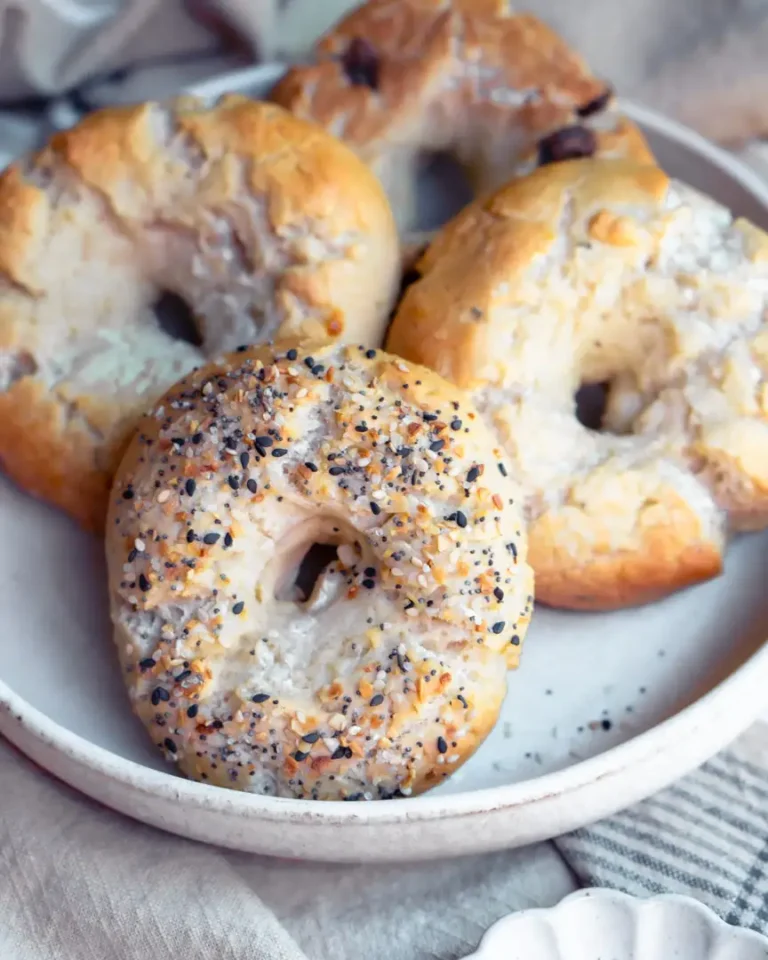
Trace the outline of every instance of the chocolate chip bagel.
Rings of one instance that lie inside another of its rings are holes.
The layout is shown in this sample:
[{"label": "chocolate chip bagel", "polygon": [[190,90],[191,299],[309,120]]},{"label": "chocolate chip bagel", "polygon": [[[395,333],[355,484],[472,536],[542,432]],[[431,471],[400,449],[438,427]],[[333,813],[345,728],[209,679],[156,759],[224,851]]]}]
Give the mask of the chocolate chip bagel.
[{"label": "chocolate chip bagel", "polygon": [[347,16],[318,43],[313,63],[292,68],[272,93],[272,98],[301,117],[315,121],[346,141],[376,172],[386,188],[402,235],[410,241],[417,215],[418,174],[425,156],[443,152],[452,154],[465,170],[477,195],[539,165],[582,156],[626,157],[649,163],[653,159],[641,132],[617,110],[611,91],[557,35],[532,15],[513,13],[507,0],[371,0]]},{"label": "chocolate chip bagel", "polygon": [[[497,720],[508,667],[517,665],[533,602],[519,492],[500,448],[464,393],[429,371],[366,347],[250,348],[202,368],[178,383],[142,422],[115,479],[107,533],[111,606],[116,640],[133,705],[160,750],[192,778],[251,792],[323,800],[383,799],[414,794],[438,784],[472,755]],[[319,543],[332,553],[313,586],[304,579],[305,559]]]}]

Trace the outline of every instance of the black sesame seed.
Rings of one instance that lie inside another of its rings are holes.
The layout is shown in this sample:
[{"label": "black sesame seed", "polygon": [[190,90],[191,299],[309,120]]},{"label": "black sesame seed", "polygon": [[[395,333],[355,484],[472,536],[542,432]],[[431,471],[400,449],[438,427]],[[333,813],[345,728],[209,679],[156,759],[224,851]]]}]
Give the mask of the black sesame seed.
[{"label": "black sesame seed", "polygon": [[500,602],[504,599],[504,592],[500,587],[496,587],[493,592],[496,599]]},{"label": "black sesame seed", "polygon": [[468,483],[471,483],[478,479],[480,475],[480,468],[477,466],[473,466],[469,471],[466,479]]},{"label": "black sesame seed", "polygon": [[332,476],[337,476],[341,475],[345,472],[343,467],[339,466],[331,466],[328,473]]},{"label": "black sesame seed", "polygon": [[185,490],[187,495],[191,496],[195,493],[196,487],[196,481],[191,478],[186,481],[185,486]]},{"label": "black sesame seed", "polygon": [[334,752],[331,756],[331,760],[339,760],[345,758],[346,754],[346,750],[344,746],[338,746]]},{"label": "black sesame seed", "polygon": [[307,750],[308,752],[297,750],[292,755],[294,759],[298,762],[300,762],[308,758],[310,754]]},{"label": "black sesame seed", "polygon": [[608,731],[612,729],[612,721],[606,718],[601,721],[601,726],[604,731]]},{"label": "black sesame seed", "polygon": [[290,361],[296,361],[298,354],[296,349],[291,348],[291,349],[287,351],[286,355],[286,359]]},{"label": "black sesame seed", "polygon": [[177,747],[175,743],[172,739],[166,738],[164,741],[164,746],[168,751],[173,753],[177,753]]},{"label": "black sesame seed", "polygon": [[494,623],[491,627],[491,631],[497,635],[503,632],[505,625],[505,621],[499,621]]},{"label": "black sesame seed", "polygon": [[458,418],[454,418],[450,424],[452,430],[456,431],[461,429],[462,425],[462,421]]},{"label": "black sesame seed", "polygon": [[344,748],[345,758],[350,759],[352,758],[353,754],[352,748],[348,746]]},{"label": "black sesame seed", "polygon": [[186,539],[187,543],[191,543],[195,541],[196,537],[194,530],[190,529],[186,535]]},{"label": "black sesame seed", "polygon": [[270,699],[270,694],[265,693],[261,693],[255,695],[251,698],[253,702],[258,704],[263,703]]},{"label": "black sesame seed", "polygon": [[448,745],[445,739],[440,735],[437,739],[437,749],[440,754],[445,754],[448,749]]},{"label": "black sesame seed", "polygon": [[325,371],[325,367],[321,364],[317,364],[312,367],[311,371],[314,376],[319,376]]},{"label": "black sesame seed", "polygon": [[374,707],[378,706],[382,704],[384,700],[384,696],[381,694],[376,694],[370,701],[370,707]]},{"label": "black sesame seed", "polygon": [[124,490],[122,495],[123,499],[128,500],[132,500],[135,495],[133,489],[129,487]]},{"label": "black sesame seed", "polygon": [[511,645],[518,646],[520,645],[520,637],[516,634],[512,636],[510,641]]},{"label": "black sesame seed", "polygon": [[373,579],[367,578],[362,581],[362,586],[369,590],[374,589],[375,585],[375,581]]},{"label": "black sesame seed", "polygon": [[256,480],[251,478],[247,481],[246,486],[249,491],[253,494],[257,493],[258,486]]},{"label": "black sesame seed", "polygon": [[364,571],[364,575],[367,577],[374,577],[376,573],[376,572],[375,568],[371,567],[367,567]]},{"label": "black sesame seed", "polygon": [[376,356],[376,350],[374,349],[368,349],[365,353],[365,357],[368,359],[374,359]]},{"label": "black sesame seed", "polygon": [[232,474],[227,477],[227,482],[231,489],[235,491],[239,490],[240,484],[240,479],[235,475]]},{"label": "black sesame seed", "polygon": [[271,436],[266,435],[256,437],[254,442],[260,446],[265,448],[272,446],[274,442]]},{"label": "black sesame seed", "polygon": [[308,356],[304,361],[305,365],[311,370],[311,369],[315,364],[314,358],[312,356]]},{"label": "black sesame seed", "polygon": [[183,671],[178,675],[173,678],[176,683],[181,683],[185,680],[191,675],[192,671],[188,669]]},{"label": "black sesame seed", "polygon": [[153,705],[157,706],[161,701],[166,702],[170,699],[170,694],[164,687],[157,687],[153,689],[150,699]]},{"label": "black sesame seed", "polygon": [[155,666],[156,662],[153,658],[146,658],[139,661],[139,666],[142,672],[151,669]]},{"label": "black sesame seed", "polygon": [[505,465],[502,463],[498,463],[498,469],[502,476],[507,477],[508,475]]},{"label": "black sesame seed", "polygon": [[272,452],[272,457],[279,458],[287,455],[288,451],[286,448],[275,448]]},{"label": "black sesame seed", "polygon": [[201,443],[203,440],[203,432],[196,432],[191,438],[191,442],[196,445]]},{"label": "black sesame seed", "polygon": [[309,461],[308,461],[304,463],[304,466],[312,472],[314,473],[318,471],[318,467],[313,462]]},{"label": "black sesame seed", "polygon": [[203,538],[203,543],[207,545],[212,545],[216,543],[220,538],[220,533],[207,533]]},{"label": "black sesame seed", "polygon": [[233,538],[230,532],[226,532],[224,539],[224,547],[227,548],[231,547],[233,543]]},{"label": "black sesame seed", "polygon": [[355,426],[355,431],[361,433],[367,432],[368,428],[367,423],[363,422]]},{"label": "black sesame seed", "polygon": [[381,508],[375,501],[371,501],[369,505],[370,505],[370,509],[373,515],[378,516],[381,512]]},{"label": "black sesame seed", "polygon": [[150,591],[151,586],[146,576],[142,572],[139,576],[138,581],[139,588],[144,592]]},{"label": "black sesame seed", "polygon": [[247,345],[241,345],[237,347],[235,352],[239,353],[243,353],[244,352],[248,349]]},{"label": "black sesame seed", "polygon": [[438,419],[437,415],[429,412],[423,412],[422,415],[423,420],[427,422],[433,422]]},{"label": "black sesame seed", "polygon": [[445,441],[441,439],[435,441],[431,443],[429,447],[430,451],[435,452],[440,452],[445,445]]},{"label": "black sesame seed", "polygon": [[129,553],[127,559],[127,563],[131,563],[137,558],[138,552],[134,547]]},{"label": "black sesame seed", "polygon": [[237,441],[235,437],[230,436],[225,438],[225,447],[230,450],[235,450],[237,447]]},{"label": "black sesame seed", "polygon": [[455,518],[457,525],[461,528],[466,528],[468,522],[466,515],[460,510],[456,512]]},{"label": "black sesame seed", "polygon": [[302,740],[307,743],[312,744],[318,740],[320,736],[320,731],[313,731],[303,735]]},{"label": "black sesame seed", "polygon": [[189,718],[193,719],[197,716],[199,708],[197,704],[191,704],[187,709],[186,713]]},{"label": "black sesame seed", "polygon": [[457,700],[462,704],[465,709],[468,709],[468,704],[465,698],[462,694],[458,694],[457,696]]},{"label": "black sesame seed", "polygon": [[232,610],[233,614],[238,615],[243,612],[245,605],[244,601],[239,601],[233,605]]},{"label": "black sesame seed", "polygon": [[249,453],[246,451],[240,454],[239,458],[241,466],[245,470],[248,466],[250,457]]}]

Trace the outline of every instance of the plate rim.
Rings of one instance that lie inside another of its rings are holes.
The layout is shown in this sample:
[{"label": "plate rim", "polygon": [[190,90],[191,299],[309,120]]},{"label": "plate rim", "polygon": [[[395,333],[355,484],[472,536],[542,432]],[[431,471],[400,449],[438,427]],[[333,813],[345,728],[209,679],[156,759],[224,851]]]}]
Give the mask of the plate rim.
[{"label": "plate rim", "polygon": [[[424,822],[459,818],[527,805],[553,797],[561,797],[640,764],[675,737],[690,736],[720,704],[740,702],[738,729],[730,728],[726,738],[714,739],[710,757],[758,718],[766,706],[759,697],[737,698],[740,688],[768,680],[768,642],[764,641],[747,659],[700,697],[655,726],[594,756],[559,770],[516,782],[446,795],[427,794],[398,800],[393,804],[351,804],[340,801],[316,801],[265,796],[227,789],[186,779],[122,757],[59,725],[15,692],[0,678],[0,731],[15,743],[14,726],[21,723],[31,737],[89,770],[150,797],[180,803],[202,810],[225,811],[244,819],[274,822],[297,821],[325,826],[393,824],[404,820]],[[768,214],[768,184],[742,161],[681,124],[647,107],[621,100],[622,111],[636,122],[700,154],[748,191]],[[223,87],[235,87],[238,82],[274,82],[286,66],[281,64],[261,64],[195,85],[187,91],[202,97],[220,96]]]},{"label": "plate rim", "polygon": [[483,935],[475,951],[464,960],[493,960],[501,955],[499,951],[507,947],[510,928],[528,919],[556,918],[567,910],[589,901],[599,900],[626,907],[634,913],[640,914],[657,904],[673,904],[687,912],[697,914],[714,931],[727,934],[744,943],[752,943],[768,950],[768,937],[753,929],[728,923],[708,906],[688,895],[676,894],[663,894],[644,897],[632,895],[620,890],[604,887],[588,887],[577,891],[567,896],[552,907],[536,907],[510,913],[496,921]]}]

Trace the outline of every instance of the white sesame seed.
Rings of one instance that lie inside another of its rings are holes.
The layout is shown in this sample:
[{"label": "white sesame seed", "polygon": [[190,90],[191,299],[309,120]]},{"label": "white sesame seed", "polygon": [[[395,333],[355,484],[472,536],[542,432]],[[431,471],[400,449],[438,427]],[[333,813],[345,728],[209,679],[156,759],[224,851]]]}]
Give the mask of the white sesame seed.
[{"label": "white sesame seed", "polygon": [[139,552],[143,552],[146,548],[146,545],[144,541],[138,538],[136,538],[134,542],[134,546]]},{"label": "white sesame seed", "polygon": [[331,716],[328,722],[331,728],[337,731],[343,731],[347,725],[347,718],[342,714],[338,713]]},{"label": "white sesame seed", "polygon": [[409,372],[409,367],[405,364],[399,361],[396,365],[397,369],[402,372]]},{"label": "white sesame seed", "polygon": [[427,579],[424,574],[419,574],[417,577],[417,581],[421,587],[426,588],[428,584]]},{"label": "white sesame seed", "polygon": [[447,758],[447,763],[451,764],[456,763],[460,759],[460,755],[459,754],[455,754],[450,756]]},{"label": "white sesame seed", "polygon": [[393,567],[391,570],[392,575],[396,577],[404,577],[404,572],[401,568],[397,567]]},{"label": "white sesame seed", "polygon": [[416,607],[412,607],[405,611],[407,616],[411,617],[415,617],[418,615],[418,611]]},{"label": "white sesame seed", "polygon": [[385,499],[387,495],[385,491],[381,490],[375,490],[370,496],[375,500],[381,500]]},{"label": "white sesame seed", "polygon": [[297,400],[306,397],[308,394],[308,389],[302,386],[296,393]]},{"label": "white sesame seed", "polygon": [[410,787],[402,787],[401,786],[400,791],[403,795],[404,796],[410,796],[412,793],[412,788]]},{"label": "white sesame seed", "polygon": [[354,736],[358,735],[361,731],[361,727],[357,725],[352,725],[348,731],[349,735]]}]

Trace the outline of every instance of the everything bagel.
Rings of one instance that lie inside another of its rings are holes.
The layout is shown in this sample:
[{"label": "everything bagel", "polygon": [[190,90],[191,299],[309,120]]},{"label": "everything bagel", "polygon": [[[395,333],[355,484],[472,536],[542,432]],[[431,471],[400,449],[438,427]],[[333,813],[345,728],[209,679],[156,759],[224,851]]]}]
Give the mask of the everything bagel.
[{"label": "everything bagel", "polygon": [[555,33],[533,16],[512,13],[508,0],[371,0],[339,22],[317,45],[314,64],[292,68],[270,96],[301,117],[316,121],[348,143],[376,172],[387,190],[401,233],[411,236],[418,210],[418,176],[425,157],[447,151],[463,166],[477,195],[494,189],[514,175],[526,173],[538,164],[591,155],[653,161],[640,130],[617,112],[611,92]]},{"label": "everything bagel", "polygon": [[[577,160],[542,168],[466,209],[441,232],[416,267],[422,278],[410,287],[393,322],[387,348],[468,388],[512,460],[516,474],[528,492],[529,557],[536,574],[537,600],[556,606],[597,610],[644,602],[719,573],[727,533],[765,528],[768,516],[768,234],[653,167],[618,161]],[[606,384],[607,404],[600,433],[576,420],[575,394],[585,384]]]},{"label": "everything bagel", "polygon": [[[304,341],[380,342],[397,287],[399,264],[396,232],[386,198],[372,173],[342,143],[275,106],[230,96],[211,109],[188,97],[169,106],[155,103],[97,112],[70,131],[56,135],[45,150],[10,167],[0,179],[0,453],[6,471],[24,488],[66,510],[90,528],[102,528],[112,474],[135,421],[167,387],[195,365],[239,344],[290,335]],[[195,319],[197,343],[176,339],[160,327],[152,307],[166,290],[184,297]]]},{"label": "everything bagel", "polygon": [[[516,664],[534,602],[518,490],[490,432],[462,392],[428,371],[365,347],[327,347],[307,349],[248,348],[191,374],[168,393],[141,425],[116,476],[106,534],[114,633],[134,708],[160,749],[190,777],[253,792],[312,799],[381,799],[424,791],[457,769],[491,730],[504,695],[506,669]],[[305,595],[296,588],[303,558],[315,544],[333,545],[336,556]]]}]

